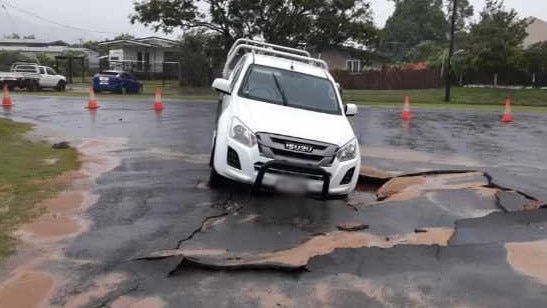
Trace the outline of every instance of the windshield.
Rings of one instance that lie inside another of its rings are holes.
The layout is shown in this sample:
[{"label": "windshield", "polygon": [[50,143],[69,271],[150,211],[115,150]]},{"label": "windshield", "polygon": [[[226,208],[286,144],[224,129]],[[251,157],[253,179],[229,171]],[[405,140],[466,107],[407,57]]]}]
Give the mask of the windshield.
[{"label": "windshield", "polygon": [[334,86],[328,79],[286,70],[256,65],[252,65],[249,69],[239,93],[240,96],[270,103],[326,113],[335,114],[341,114],[341,113]]},{"label": "windshield", "polygon": [[99,73],[101,74],[99,75],[110,76],[116,76],[121,73],[117,72],[109,71],[104,71]]}]

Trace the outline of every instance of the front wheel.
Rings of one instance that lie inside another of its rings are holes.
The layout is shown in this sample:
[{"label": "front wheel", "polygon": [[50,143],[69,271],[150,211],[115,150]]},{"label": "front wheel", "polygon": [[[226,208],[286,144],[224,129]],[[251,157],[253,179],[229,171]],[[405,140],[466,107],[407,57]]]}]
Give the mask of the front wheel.
[{"label": "front wheel", "polygon": [[211,168],[209,177],[208,186],[211,188],[215,188],[219,187],[224,183],[224,179],[221,175],[216,172],[214,165],[214,156],[216,144],[216,139],[215,139],[212,150],[211,150],[209,166]]},{"label": "front wheel", "polygon": [[224,180],[222,176],[216,172],[214,166],[212,166],[210,172],[208,183],[208,186],[211,188],[217,188],[221,186],[223,184]]},{"label": "front wheel", "polygon": [[59,81],[57,85],[56,90],[62,92],[66,91],[66,82],[61,80],[62,81]]}]

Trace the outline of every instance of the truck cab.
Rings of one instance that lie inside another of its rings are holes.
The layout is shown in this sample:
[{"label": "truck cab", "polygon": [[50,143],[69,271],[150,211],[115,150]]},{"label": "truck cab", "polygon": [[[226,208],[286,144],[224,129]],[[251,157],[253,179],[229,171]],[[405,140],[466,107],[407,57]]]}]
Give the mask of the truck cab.
[{"label": "truck cab", "polygon": [[284,190],[320,194],[324,197],[336,195],[346,195],[355,189],[360,169],[360,154],[358,141],[347,118],[357,113],[357,106],[343,104],[337,84],[330,74],[324,61],[312,58],[306,51],[265,43],[241,39],[230,50],[222,78],[214,80],[212,87],[220,93],[217,122],[213,137],[210,184],[214,186],[223,177],[253,185],[257,189],[263,186]]}]

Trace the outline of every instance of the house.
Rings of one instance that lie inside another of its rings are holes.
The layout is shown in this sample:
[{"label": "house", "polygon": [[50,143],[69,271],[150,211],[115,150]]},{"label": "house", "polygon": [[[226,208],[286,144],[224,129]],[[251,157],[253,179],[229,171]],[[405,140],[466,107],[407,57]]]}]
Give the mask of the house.
[{"label": "house", "polygon": [[172,40],[156,37],[147,37],[143,38],[125,39],[105,41],[98,44],[108,48],[108,55],[102,57],[107,63],[107,67],[102,67],[104,68],[130,71],[136,73],[153,74],[174,73],[178,73],[178,67],[177,46],[179,42]]},{"label": "house", "polygon": [[312,56],[324,60],[328,65],[330,71],[347,71],[351,73],[357,73],[361,72],[367,68],[366,65],[365,60],[371,61],[372,60],[380,60],[381,56],[373,54],[366,46],[349,43],[343,44],[345,45],[325,49],[320,52],[312,53]]},{"label": "house", "polygon": [[58,40],[59,41],[45,41],[34,39],[0,39],[0,51],[16,51],[29,58],[34,59],[37,54],[44,54],[53,59],[57,56],[64,55],[71,52],[75,52],[84,54],[90,69],[98,68],[99,64],[99,53],[95,51],[84,48],[74,48],[69,46],[66,42]]},{"label": "house", "polygon": [[527,30],[528,36],[524,41],[523,46],[526,48],[536,43],[547,41],[547,22],[543,20],[533,17],[529,17],[528,20],[530,24],[528,25]]}]

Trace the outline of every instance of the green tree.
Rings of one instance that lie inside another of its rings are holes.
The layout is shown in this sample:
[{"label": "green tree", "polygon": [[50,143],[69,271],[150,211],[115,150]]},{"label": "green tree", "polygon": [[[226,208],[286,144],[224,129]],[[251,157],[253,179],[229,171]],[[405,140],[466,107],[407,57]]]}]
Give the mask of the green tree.
[{"label": "green tree", "polygon": [[21,38],[19,34],[15,33],[13,33],[9,35],[4,35],[4,38],[9,39],[19,39]]},{"label": "green tree", "polygon": [[431,41],[422,41],[415,46],[406,53],[405,60],[411,62],[427,62],[433,64],[438,64],[439,59],[442,59],[442,55],[445,50],[442,45],[437,42]]},{"label": "green tree", "polygon": [[520,63],[522,66],[526,68],[528,72],[532,73],[543,72],[547,72],[547,42],[540,42],[530,46],[525,50],[522,51],[522,57]]},{"label": "green tree", "polygon": [[405,53],[422,41],[441,42],[446,42],[449,25],[443,10],[443,0],[394,0],[395,4],[395,8],[394,12],[387,20],[383,31],[382,44],[385,49],[393,54],[396,59],[401,59]]},{"label": "green tree", "polygon": [[180,28],[184,30],[195,29],[204,29],[216,34],[221,41],[224,49],[228,49],[237,37],[260,37],[270,42],[293,46],[305,46],[320,49],[325,46],[337,45],[349,40],[361,43],[368,43],[375,38],[376,32],[373,25],[369,3],[363,0],[247,0],[210,0],[205,2],[208,4],[207,13],[201,12],[196,1],[188,0],[140,0],[134,5],[135,12],[130,18],[132,23],[139,22],[156,30],[162,30],[169,33],[175,28]]},{"label": "green tree", "polygon": [[51,57],[44,53],[37,53],[35,56],[37,63],[41,64],[40,65],[52,67],[56,64],[55,60]]},{"label": "green tree", "polygon": [[209,85],[215,71],[219,71],[222,63],[225,57],[219,36],[202,30],[192,30],[184,35],[178,49],[178,54],[180,66],[180,75],[179,81],[180,85],[202,86]]},{"label": "green tree", "polygon": [[33,34],[29,34],[31,35],[27,35],[22,38],[24,39],[36,39],[36,36]]},{"label": "green tree", "polygon": [[12,64],[16,62],[32,62],[32,59],[28,58],[28,57],[23,55],[18,51],[0,51],[0,70],[4,71],[9,70]]},{"label": "green tree", "polygon": [[511,71],[519,66],[521,50],[521,46],[527,35],[526,29],[528,25],[528,20],[520,18],[514,9],[506,10],[503,0],[486,0],[486,5],[480,15],[480,20],[478,23],[471,25],[470,32],[463,46],[462,46],[469,58],[468,60],[470,67],[474,67],[475,70],[485,72],[493,75],[499,73]]},{"label": "green tree", "polygon": [[[457,5],[457,11],[455,29],[457,34],[464,31],[468,28],[470,19],[474,14],[474,8],[469,2],[469,0],[458,0]],[[447,12],[446,17],[447,22],[450,22],[452,14],[453,4],[453,0],[445,0],[445,7]]]},{"label": "green tree", "polygon": [[123,33],[114,37],[114,40],[128,40],[135,39],[135,36],[128,33]]}]

